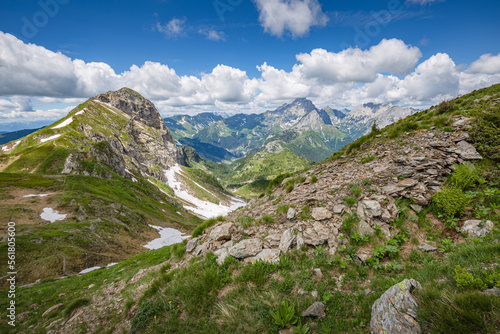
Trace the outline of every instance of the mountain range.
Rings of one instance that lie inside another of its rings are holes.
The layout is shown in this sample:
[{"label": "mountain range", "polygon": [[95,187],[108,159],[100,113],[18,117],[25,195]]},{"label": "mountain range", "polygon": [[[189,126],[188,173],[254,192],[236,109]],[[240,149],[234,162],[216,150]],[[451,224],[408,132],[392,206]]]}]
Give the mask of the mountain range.
[{"label": "mountain range", "polygon": [[405,108],[389,104],[365,104],[357,107],[352,110],[335,110],[328,107],[319,110],[309,99],[299,98],[276,109],[259,114],[239,114],[227,117],[223,117],[212,113],[205,113],[194,116],[180,115],[169,117],[164,119],[166,125],[172,132],[173,138],[181,145],[188,145],[196,149],[203,158],[211,161],[228,163],[236,159],[259,152],[277,153],[284,150],[312,161],[318,162],[323,160],[347,144],[368,133],[375,121],[379,127],[384,127],[418,111],[412,108]]}]

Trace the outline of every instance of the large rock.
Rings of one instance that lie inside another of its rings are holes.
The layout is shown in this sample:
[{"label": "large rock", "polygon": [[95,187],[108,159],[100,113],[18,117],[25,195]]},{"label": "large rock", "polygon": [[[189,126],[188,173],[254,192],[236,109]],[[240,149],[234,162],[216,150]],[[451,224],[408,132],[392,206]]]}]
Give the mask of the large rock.
[{"label": "large rock", "polygon": [[318,221],[332,218],[332,213],[328,210],[325,208],[321,207],[317,207],[312,209],[311,215],[314,219]]},{"label": "large rock", "polygon": [[210,234],[210,238],[215,241],[227,240],[231,239],[231,234],[234,228],[234,224],[232,223],[228,223],[218,226],[212,230]]},{"label": "large rock", "polygon": [[316,246],[323,244],[329,239],[329,230],[321,223],[317,222],[315,223],[314,223],[313,227],[306,228],[306,229],[303,233],[303,242],[309,245]]},{"label": "large rock", "polygon": [[495,296],[500,297],[500,288],[494,287],[493,288],[482,291],[483,294]]},{"label": "large rock", "polygon": [[381,206],[378,201],[368,200],[364,200],[360,203],[362,203],[364,215],[369,218],[378,217],[382,215],[383,211]]},{"label": "large rock", "polygon": [[384,333],[399,334],[408,334],[421,333],[421,328],[416,320],[416,310],[417,303],[415,299],[412,295],[412,291],[417,288],[421,288],[420,282],[412,279],[405,279],[405,280],[391,287],[373,304],[371,317],[370,328],[372,334]]},{"label": "large rock", "polygon": [[304,317],[309,317],[324,318],[325,316],[325,305],[320,302],[316,302],[313,304],[301,314]]},{"label": "large rock", "polygon": [[294,209],[290,207],[287,212],[287,219],[290,220],[294,219],[296,214],[295,210]]},{"label": "large rock", "polygon": [[241,241],[235,245],[229,250],[229,254],[237,259],[241,259],[257,255],[262,249],[263,245],[261,239],[246,239]]},{"label": "large rock", "polygon": [[362,252],[358,252],[360,253],[356,253],[356,258],[354,259],[355,263],[359,264],[360,265],[365,265],[368,259],[371,255],[370,253]]},{"label": "large rock", "polygon": [[488,234],[494,228],[494,224],[490,221],[486,221],[484,225],[482,227],[481,225],[482,221],[480,220],[466,220],[462,228],[462,232],[467,234],[470,237],[481,237]]},{"label": "large rock", "polygon": [[462,159],[471,160],[479,160],[483,159],[482,157],[477,151],[474,147],[474,146],[465,141],[461,141],[457,143],[455,147],[450,148],[449,151],[451,151],[458,154]]},{"label": "large rock", "polygon": [[292,229],[287,229],[283,234],[281,237],[280,243],[279,245],[279,249],[284,253],[288,252],[295,238],[295,236]]}]

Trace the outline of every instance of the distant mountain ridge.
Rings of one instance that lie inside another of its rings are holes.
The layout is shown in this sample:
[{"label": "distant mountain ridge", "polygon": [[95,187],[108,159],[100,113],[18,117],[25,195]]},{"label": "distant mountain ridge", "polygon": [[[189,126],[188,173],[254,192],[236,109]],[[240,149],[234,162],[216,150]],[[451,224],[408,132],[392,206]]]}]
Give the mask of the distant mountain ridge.
[{"label": "distant mountain ridge", "polygon": [[36,129],[26,129],[15,131],[10,132],[6,131],[0,133],[0,145],[2,145],[14,140],[16,140],[23,137],[28,135],[42,128],[38,128]]},{"label": "distant mountain ridge", "polygon": [[[205,113],[194,116],[181,115],[170,117],[164,119],[178,145],[189,145],[195,148],[203,158],[216,162],[223,162],[228,163],[249,153],[255,154],[254,150],[266,150],[271,146],[275,152],[277,147],[316,162],[321,161],[351,142],[370,131],[373,122],[377,123],[378,127],[384,127],[394,122],[418,111],[412,108],[404,108],[387,103],[383,104],[368,103],[349,110],[338,110],[327,107],[319,109],[309,100],[305,98],[298,98],[273,110],[258,114],[238,114],[224,118],[212,113]],[[207,152],[207,147],[211,148],[213,152]],[[272,141],[276,143],[269,146]]]}]

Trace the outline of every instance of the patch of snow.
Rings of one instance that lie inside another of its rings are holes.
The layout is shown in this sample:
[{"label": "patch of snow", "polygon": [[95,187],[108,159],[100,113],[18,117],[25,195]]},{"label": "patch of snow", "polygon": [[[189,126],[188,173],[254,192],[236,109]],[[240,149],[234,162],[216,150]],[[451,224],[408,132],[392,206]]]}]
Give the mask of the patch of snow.
[{"label": "patch of snow", "polygon": [[47,194],[29,194],[22,197],[25,197],[23,198],[34,197],[44,197],[49,195]]},{"label": "patch of snow", "polygon": [[9,150],[9,147],[7,145],[2,147],[3,152],[4,151],[8,151],[13,149],[22,142],[20,141],[22,140],[19,140],[15,142]]},{"label": "patch of snow", "polygon": [[85,274],[99,269],[102,267],[96,266],[94,267],[88,268],[83,270],[80,272],[78,273],[81,274]]},{"label": "patch of snow", "polygon": [[53,222],[65,219],[67,215],[65,214],[61,214],[57,211],[56,211],[51,208],[44,208],[43,211],[40,216],[42,219],[47,220],[53,223]]},{"label": "patch of snow", "polygon": [[84,113],[86,110],[87,109],[84,109],[74,114],[74,116],[80,115]]},{"label": "patch of snow", "polygon": [[111,267],[119,263],[111,263],[106,266],[107,267]]},{"label": "patch of snow", "polygon": [[49,136],[51,137],[41,139],[40,142],[47,142],[47,141],[55,139],[60,137],[62,135],[60,134],[55,134],[57,135]]},{"label": "patch of snow", "polygon": [[[224,216],[240,207],[245,206],[245,202],[235,197],[231,197],[231,204],[228,206],[220,204],[216,204],[211,202],[202,200],[190,194],[185,190],[183,190],[182,183],[178,180],[177,175],[183,174],[182,170],[179,164],[177,164],[164,172],[169,186],[174,190],[174,194],[181,199],[191,204],[184,207],[201,217],[207,219],[219,216]],[[205,190],[203,187],[199,186]]]},{"label": "patch of snow", "polygon": [[138,180],[134,177],[132,177],[132,181],[136,183],[138,183]]},{"label": "patch of snow", "polygon": [[53,129],[57,129],[62,128],[72,123],[73,121],[73,117],[71,117],[67,119],[61,123],[51,128]]},{"label": "patch of snow", "polygon": [[174,244],[179,243],[190,236],[184,236],[184,233],[172,228],[166,228],[158,226],[150,225],[149,226],[155,229],[160,233],[160,237],[151,241],[147,244],[142,246],[151,250],[157,249]]}]

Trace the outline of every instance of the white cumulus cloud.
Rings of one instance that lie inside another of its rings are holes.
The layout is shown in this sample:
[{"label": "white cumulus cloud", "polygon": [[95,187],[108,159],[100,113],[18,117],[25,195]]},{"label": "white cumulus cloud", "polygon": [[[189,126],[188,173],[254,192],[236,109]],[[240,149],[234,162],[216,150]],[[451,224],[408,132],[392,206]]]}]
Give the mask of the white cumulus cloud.
[{"label": "white cumulus cloud", "polygon": [[473,73],[478,73],[489,74],[500,73],[500,54],[496,55],[488,54],[483,54],[479,59],[472,63],[468,69],[468,72]]},{"label": "white cumulus cloud", "polygon": [[303,36],[307,34],[312,26],[325,26],[328,21],[328,17],[322,10],[320,3],[316,0],[253,0],[256,5],[259,12],[259,20],[264,29],[264,31],[276,36],[281,37],[288,31],[294,38]]},{"label": "white cumulus cloud", "polygon": [[362,50],[358,48],[350,48],[337,53],[329,52],[323,49],[315,49],[309,54],[300,54],[295,57],[303,64],[298,67],[307,77],[325,78],[335,82],[370,82],[376,79],[377,73],[387,72],[401,75],[408,74],[415,66],[422,55],[421,51],[416,47],[409,46],[400,40],[394,39],[388,40],[384,39],[377,45],[373,46],[367,50]]},{"label": "white cumulus cloud", "polygon": [[[43,104],[62,103],[75,105],[85,99],[98,94],[123,87],[130,87],[153,101],[164,114],[223,110],[227,111],[256,112],[271,109],[285,102],[300,97],[310,98],[320,107],[327,105],[340,108],[351,107],[368,102],[388,102],[416,106],[427,106],[443,100],[500,82],[500,55],[484,54],[467,67],[457,66],[448,54],[438,53],[427,59],[421,59],[422,55],[419,49],[396,39],[384,40],[368,49],[351,48],[338,52],[319,49],[296,55],[297,63],[288,71],[265,62],[257,68],[261,74],[251,79],[244,70],[220,64],[209,71],[195,75],[180,75],[169,65],[148,61],[141,65],[133,65],[126,71],[118,73],[106,63],[93,62],[87,63],[33,44],[27,44],[11,35],[0,32],[0,117],[0,123],[6,123],[34,119],[54,120],[62,116],[65,110],[55,109],[43,111]],[[45,109],[54,108],[49,104]]]}]

